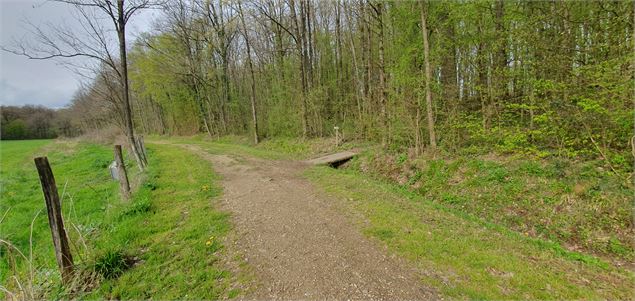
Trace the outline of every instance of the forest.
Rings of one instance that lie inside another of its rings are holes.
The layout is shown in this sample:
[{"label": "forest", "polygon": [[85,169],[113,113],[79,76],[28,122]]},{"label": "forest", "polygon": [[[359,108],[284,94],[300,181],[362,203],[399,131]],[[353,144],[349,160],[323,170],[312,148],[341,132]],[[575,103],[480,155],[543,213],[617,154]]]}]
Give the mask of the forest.
[{"label": "forest", "polygon": [[[540,157],[601,158],[617,169],[631,169],[633,147],[633,3],[622,1],[388,1],[313,1],[309,0],[224,2],[226,1],[169,1],[161,6],[162,14],[151,31],[145,33],[133,43],[128,52],[132,109],[135,128],[142,133],[188,135],[201,132],[213,137],[235,134],[249,134],[255,142],[270,137],[322,137],[334,135],[334,127],[340,128],[347,140],[362,140],[380,143],[387,149],[455,153],[480,153],[490,151],[527,154]],[[113,123],[123,125],[121,106],[115,105],[121,84],[103,64],[93,82],[76,93],[71,109],[81,113],[75,124],[86,132]]]},{"label": "forest", "polygon": [[66,109],[56,110],[40,106],[25,105],[20,107],[12,106],[0,106],[0,131],[1,129],[0,139],[5,140],[36,139],[49,139],[59,137],[73,137],[79,135],[80,131],[73,125]]}]

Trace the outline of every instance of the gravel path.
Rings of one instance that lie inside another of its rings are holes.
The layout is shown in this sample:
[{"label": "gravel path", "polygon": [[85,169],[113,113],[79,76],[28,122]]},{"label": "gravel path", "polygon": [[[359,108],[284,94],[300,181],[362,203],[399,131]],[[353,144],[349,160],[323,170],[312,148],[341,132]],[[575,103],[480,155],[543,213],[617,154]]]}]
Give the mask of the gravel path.
[{"label": "gravel path", "polygon": [[387,251],[365,238],[335,206],[333,201],[316,191],[308,181],[302,178],[301,173],[306,166],[301,162],[259,160],[251,158],[237,160],[227,155],[213,155],[194,145],[181,145],[212,163],[216,172],[221,175],[224,190],[222,208],[232,213],[237,237],[235,246],[244,256],[254,273],[258,284],[246,298],[257,299],[298,300],[302,299],[371,300],[419,300],[440,299],[433,290],[423,284],[417,271],[401,259],[387,255]]}]

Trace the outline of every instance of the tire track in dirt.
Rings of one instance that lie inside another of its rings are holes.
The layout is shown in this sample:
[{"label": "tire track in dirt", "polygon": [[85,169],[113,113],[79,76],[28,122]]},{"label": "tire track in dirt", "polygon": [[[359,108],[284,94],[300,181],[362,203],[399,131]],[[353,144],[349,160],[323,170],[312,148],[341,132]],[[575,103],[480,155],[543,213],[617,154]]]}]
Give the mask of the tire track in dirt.
[{"label": "tire track in dirt", "polygon": [[212,163],[215,172],[221,175],[223,190],[222,209],[232,213],[232,218],[237,234],[236,245],[231,247],[240,250],[256,277],[257,286],[245,298],[255,299],[299,300],[304,299],[371,300],[420,300],[439,299],[435,290],[422,284],[420,273],[401,259],[393,256],[387,256],[384,250],[365,238],[327,198],[317,193],[309,182],[301,177],[301,172],[307,166],[300,162],[284,161],[269,161],[250,158],[243,158],[239,161],[227,155],[210,154],[197,145],[180,145]]}]

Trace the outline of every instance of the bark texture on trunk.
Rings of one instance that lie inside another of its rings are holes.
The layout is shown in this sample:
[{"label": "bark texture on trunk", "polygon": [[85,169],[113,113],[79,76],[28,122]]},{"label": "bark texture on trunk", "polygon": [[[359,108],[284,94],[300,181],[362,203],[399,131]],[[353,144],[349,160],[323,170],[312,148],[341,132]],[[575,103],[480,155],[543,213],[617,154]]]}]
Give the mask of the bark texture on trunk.
[{"label": "bark texture on trunk", "polygon": [[118,14],[117,25],[117,32],[119,41],[119,45],[121,72],[121,82],[123,89],[123,93],[122,97],[124,105],[124,124],[127,138],[137,163],[140,170],[145,170],[146,164],[142,159],[137,148],[134,138],[134,127],[132,119],[132,112],[129,97],[129,87],[128,78],[127,61],[126,46],[125,31],[126,23],[124,9],[124,0],[118,0],[117,3]]},{"label": "bark texture on trunk", "polygon": [[421,26],[424,50],[425,86],[426,108],[427,112],[428,130],[430,143],[430,147],[433,152],[436,151],[437,146],[434,120],[433,113],[432,96],[431,98],[430,82],[432,78],[431,74],[429,52],[428,32],[427,28],[426,19],[427,11],[426,7],[427,3],[425,1],[421,1]]}]

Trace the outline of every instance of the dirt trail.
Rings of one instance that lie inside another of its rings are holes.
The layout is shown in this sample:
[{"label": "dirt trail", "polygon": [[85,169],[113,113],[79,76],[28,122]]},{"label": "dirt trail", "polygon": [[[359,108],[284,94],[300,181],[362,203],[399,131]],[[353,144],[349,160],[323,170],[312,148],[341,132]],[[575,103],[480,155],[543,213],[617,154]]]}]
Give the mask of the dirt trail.
[{"label": "dirt trail", "polygon": [[224,210],[231,212],[238,237],[234,248],[238,248],[254,271],[258,285],[247,298],[294,300],[304,299],[371,300],[420,300],[439,299],[435,292],[420,281],[419,273],[400,259],[385,255],[386,251],[364,238],[345,216],[334,207],[334,202],[316,193],[309,182],[299,175],[305,165],[299,162],[261,160],[250,158],[237,160],[229,156],[211,154],[194,145],[181,145],[214,164],[214,170],[221,175],[224,191],[222,205]]}]

